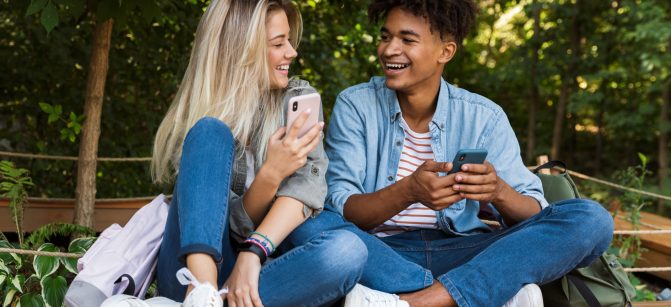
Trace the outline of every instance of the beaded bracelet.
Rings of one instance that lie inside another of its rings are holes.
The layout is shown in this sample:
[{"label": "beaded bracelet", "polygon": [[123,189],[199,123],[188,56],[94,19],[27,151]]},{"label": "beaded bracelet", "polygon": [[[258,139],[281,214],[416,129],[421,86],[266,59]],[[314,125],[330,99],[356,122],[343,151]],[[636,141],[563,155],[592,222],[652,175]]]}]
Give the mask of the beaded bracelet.
[{"label": "beaded bracelet", "polygon": [[246,242],[243,242],[238,250],[240,252],[250,252],[258,256],[261,264],[264,264],[267,259],[266,251],[263,248],[256,244],[248,241],[244,241]]},{"label": "beaded bracelet", "polygon": [[266,251],[268,256],[269,255],[271,254],[275,251],[269,246],[268,242],[260,240],[254,237],[249,237],[245,240],[259,245],[263,247]]},{"label": "beaded bracelet", "polygon": [[263,239],[269,243],[273,251],[276,249],[276,248],[273,242],[265,235],[261,233],[254,231],[252,231],[250,235],[250,238],[253,235],[257,235],[263,238]]}]

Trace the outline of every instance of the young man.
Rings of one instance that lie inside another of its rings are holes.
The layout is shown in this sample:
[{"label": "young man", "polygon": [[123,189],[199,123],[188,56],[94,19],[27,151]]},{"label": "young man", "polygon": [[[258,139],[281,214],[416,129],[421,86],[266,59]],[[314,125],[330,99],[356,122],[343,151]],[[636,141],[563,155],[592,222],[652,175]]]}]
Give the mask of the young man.
[{"label": "young man", "polygon": [[[358,235],[367,245],[369,256],[360,283],[376,290],[400,294],[400,298],[358,286],[348,297],[348,302],[360,300],[359,304],[377,306],[460,306],[543,305],[537,285],[557,279],[575,267],[588,265],[606,249],[612,237],[613,222],[609,214],[599,204],[586,200],[568,200],[549,206],[543,196],[540,180],[523,166],[518,142],[503,110],[486,98],[448,84],[441,76],[474,21],[476,5],[469,0],[376,0],[368,7],[372,21],[383,18],[378,55],[385,77],[374,77],[369,82],[346,89],[339,95],[333,111],[326,139],[327,153],[329,157],[327,211],[305,223],[291,235],[290,241],[301,244],[326,229],[347,229]],[[466,164],[457,173],[446,175],[452,168],[451,161],[459,149],[485,148],[489,154],[484,164]],[[500,215],[505,226],[502,230],[492,230],[477,218],[481,205],[493,207]]]}]

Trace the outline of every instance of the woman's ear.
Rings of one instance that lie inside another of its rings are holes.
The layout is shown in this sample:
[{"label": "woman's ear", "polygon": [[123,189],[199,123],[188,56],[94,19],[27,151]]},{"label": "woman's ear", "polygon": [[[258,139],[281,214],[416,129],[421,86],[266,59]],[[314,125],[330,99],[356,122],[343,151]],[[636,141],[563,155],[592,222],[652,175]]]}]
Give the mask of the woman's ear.
[{"label": "woman's ear", "polygon": [[444,64],[448,63],[454,56],[456,54],[457,48],[457,43],[452,40],[442,41],[441,53],[439,59],[439,63]]}]

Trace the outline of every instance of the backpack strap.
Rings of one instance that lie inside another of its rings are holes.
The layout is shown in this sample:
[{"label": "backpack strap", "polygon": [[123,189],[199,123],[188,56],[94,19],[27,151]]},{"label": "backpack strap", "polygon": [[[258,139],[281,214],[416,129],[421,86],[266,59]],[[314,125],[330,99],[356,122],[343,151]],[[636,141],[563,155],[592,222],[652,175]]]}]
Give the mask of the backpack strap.
[{"label": "backpack strap", "polygon": [[531,171],[535,174],[538,174],[539,171],[543,169],[551,169],[557,166],[561,167],[563,169],[561,173],[566,173],[567,168],[564,162],[557,160],[553,160],[538,166],[534,169]]},{"label": "backpack strap", "polygon": [[566,276],[568,280],[575,286],[589,307],[601,307],[601,305],[597,299],[594,294],[587,286],[583,280],[569,273]]},{"label": "backpack strap", "polygon": [[117,284],[121,282],[124,277],[130,282],[124,291],[123,294],[128,295],[134,296],[135,294],[135,282],[133,278],[133,277],[128,274],[122,274],[113,284]]}]

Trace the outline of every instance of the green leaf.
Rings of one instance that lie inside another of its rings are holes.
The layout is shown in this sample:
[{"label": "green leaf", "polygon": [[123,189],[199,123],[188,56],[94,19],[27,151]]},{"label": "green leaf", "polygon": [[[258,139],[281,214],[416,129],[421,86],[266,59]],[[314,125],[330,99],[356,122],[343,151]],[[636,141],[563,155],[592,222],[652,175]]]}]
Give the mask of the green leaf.
[{"label": "green leaf", "polygon": [[41,294],[48,306],[60,307],[63,303],[63,299],[67,290],[67,283],[64,277],[56,275],[51,276],[47,276],[40,280],[40,284],[42,288]]},{"label": "green leaf", "polygon": [[49,124],[58,120],[59,118],[57,114],[53,114],[53,113],[48,116],[48,124]]},{"label": "green leaf", "polygon": [[10,283],[13,288],[22,293],[23,293],[23,288],[25,284],[25,277],[22,275],[16,275],[11,281]]},{"label": "green leaf", "polygon": [[644,167],[648,164],[648,160],[647,156],[645,156],[642,152],[641,154],[639,151],[638,156],[641,162]]},{"label": "green leaf", "polygon": [[52,31],[58,23],[59,19],[57,7],[53,3],[49,3],[43,8],[40,20],[41,23],[48,33]]},{"label": "green leaf", "polygon": [[[35,256],[33,262],[33,267],[37,276],[41,279],[52,274],[58,270],[60,263],[58,257],[46,256]],[[38,249],[38,251],[57,252],[58,250],[54,244],[50,243],[43,243]]]},{"label": "green leaf", "polygon": [[0,273],[10,274],[10,270],[9,267],[6,266],[3,260],[0,259]]},{"label": "green leaf", "polygon": [[47,0],[31,0],[31,2],[26,12],[26,16],[28,16],[36,13],[43,8],[47,4]]},{"label": "green leaf", "polygon": [[70,112],[69,117],[71,121],[75,121],[76,123],[77,118],[76,114],[74,112]]},{"label": "green leaf", "polygon": [[3,272],[1,275],[0,273],[0,289],[2,289],[2,285],[4,284],[5,280],[7,280],[7,274],[6,276]]},{"label": "green leaf", "polygon": [[[20,256],[18,254],[14,253],[0,253],[0,259],[6,264],[10,264],[14,263],[15,264],[19,267],[21,266],[22,260]],[[3,248],[8,248],[12,249],[17,248],[14,246],[6,241],[0,241],[0,247]]]},{"label": "green leaf", "polygon": [[19,302],[21,307],[43,307],[46,305],[45,304],[44,300],[40,294],[34,293],[27,293],[29,294],[22,295]]},{"label": "green leaf", "polygon": [[63,109],[61,105],[59,104],[54,106],[54,113],[58,115],[61,115],[63,111]]},{"label": "green leaf", "polygon": [[[96,239],[95,237],[85,237],[83,238],[78,238],[74,240],[70,243],[68,248],[68,252],[73,253],[84,253],[92,246]],[[77,258],[61,258],[61,261],[67,270],[72,273],[76,274],[78,273],[77,266]]]},{"label": "green leaf", "polygon": [[7,293],[2,305],[3,307],[10,306],[11,302],[12,302],[15,295],[17,291],[13,289],[9,289]]},{"label": "green leaf", "polygon": [[48,104],[49,103],[40,102],[39,105],[40,109],[46,113],[48,114],[52,114],[53,113],[53,109],[52,105]]}]

